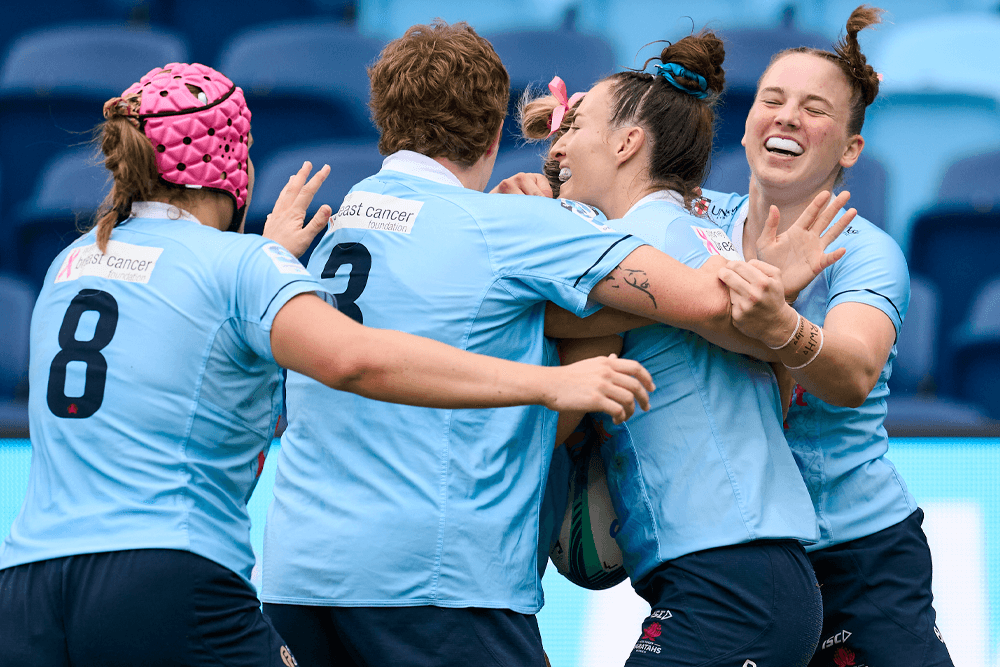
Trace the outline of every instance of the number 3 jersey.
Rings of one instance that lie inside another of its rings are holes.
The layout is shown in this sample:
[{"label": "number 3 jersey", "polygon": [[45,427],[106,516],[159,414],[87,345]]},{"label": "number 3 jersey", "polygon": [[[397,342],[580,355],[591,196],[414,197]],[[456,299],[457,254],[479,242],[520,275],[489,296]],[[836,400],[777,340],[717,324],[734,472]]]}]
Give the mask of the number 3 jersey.
[{"label": "number 3 jersey", "polygon": [[[534,614],[543,602],[536,564],[539,512],[555,434],[556,414],[539,406],[476,410],[442,410],[393,405],[333,390],[290,372],[287,387],[289,427],[283,435],[272,504],[265,529],[262,599],[267,602],[310,605],[490,607]],[[407,331],[478,353],[534,364],[558,365],[554,345],[543,337],[545,303],[551,301],[582,316],[596,309],[587,302],[591,289],[643,242],[607,228],[596,210],[575,202],[514,195],[491,195],[464,188],[450,172],[427,156],[405,151],[388,157],[379,173],[361,182],[348,194],[308,265],[336,297],[341,311],[370,326]]]},{"label": "number 3 jersey", "polygon": [[246,502],[260,473],[281,407],[281,375],[271,353],[270,330],[275,313],[293,296],[322,289],[282,247],[261,238],[222,232],[202,225],[185,213],[177,220],[178,209],[157,203],[134,204],[133,217],[116,228],[104,254],[98,248],[92,231],[61,252],[49,269],[32,316],[29,411],[33,452],[26,501],[0,551],[0,568],[75,554],[146,548],[187,550],[221,564],[248,579],[253,562]]}]

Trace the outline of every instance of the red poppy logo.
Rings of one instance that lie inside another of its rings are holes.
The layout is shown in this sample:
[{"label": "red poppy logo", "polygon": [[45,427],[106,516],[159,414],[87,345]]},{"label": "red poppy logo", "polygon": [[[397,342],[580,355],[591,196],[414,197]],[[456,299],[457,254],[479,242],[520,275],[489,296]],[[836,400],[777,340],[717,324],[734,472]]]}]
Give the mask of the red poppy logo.
[{"label": "red poppy logo", "polygon": [[838,648],[834,655],[834,661],[838,667],[847,667],[855,665],[855,653],[845,648]]},{"label": "red poppy logo", "polygon": [[655,641],[656,638],[662,634],[662,627],[660,623],[654,622],[644,629],[642,639],[643,640]]}]

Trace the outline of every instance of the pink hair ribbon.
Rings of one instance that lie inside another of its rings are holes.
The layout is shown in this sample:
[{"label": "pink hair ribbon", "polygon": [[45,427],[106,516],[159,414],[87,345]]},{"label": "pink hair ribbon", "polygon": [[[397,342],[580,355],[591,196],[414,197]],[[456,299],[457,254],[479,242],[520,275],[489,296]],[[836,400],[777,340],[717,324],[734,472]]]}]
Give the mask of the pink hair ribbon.
[{"label": "pink hair ribbon", "polygon": [[549,137],[558,130],[565,115],[585,94],[581,92],[574,93],[571,97],[567,97],[567,92],[565,83],[559,76],[555,76],[548,84],[548,88],[560,104],[553,109],[549,124],[550,130]]}]

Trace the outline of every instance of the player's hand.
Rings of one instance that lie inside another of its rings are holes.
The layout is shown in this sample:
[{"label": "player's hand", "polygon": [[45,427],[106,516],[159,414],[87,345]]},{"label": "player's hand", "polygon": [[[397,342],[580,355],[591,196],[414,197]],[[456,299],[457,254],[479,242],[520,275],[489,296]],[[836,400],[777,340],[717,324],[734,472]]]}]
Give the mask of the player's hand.
[{"label": "player's hand", "polygon": [[526,173],[522,172],[500,182],[490,193],[495,194],[520,194],[553,198],[553,193],[550,184],[544,175],[536,173]]},{"label": "player's hand", "polygon": [[761,341],[772,348],[782,345],[787,339],[797,320],[796,312],[785,302],[781,271],[768,263],[755,259],[748,262],[730,261],[719,272],[719,279],[730,288],[731,313],[734,326],[743,334]]},{"label": "player's hand", "polygon": [[612,354],[606,357],[595,357],[564,366],[551,369],[558,379],[550,386],[551,396],[546,402],[546,407],[558,411],[604,412],[611,416],[616,424],[622,423],[634,413],[636,401],[643,410],[649,410],[649,393],[655,389],[651,374],[637,361],[622,359]]},{"label": "player's hand", "polygon": [[817,275],[842,257],[846,251],[843,247],[831,253],[824,252],[830,243],[844,231],[858,213],[855,209],[850,209],[824,234],[825,230],[837,213],[849,200],[851,193],[844,191],[831,201],[829,191],[819,193],[793,225],[782,234],[776,234],[781,220],[778,208],[772,204],[766,223],[756,244],[759,258],[780,270],[787,300],[794,301],[800,291],[810,283]]},{"label": "player's hand", "polygon": [[282,190],[272,211],[267,217],[262,235],[282,245],[296,257],[300,257],[308,248],[316,235],[326,227],[333,209],[327,205],[322,205],[308,224],[304,224],[307,210],[319,188],[331,172],[328,164],[308,179],[312,166],[307,160],[297,173],[291,176],[288,182]]}]

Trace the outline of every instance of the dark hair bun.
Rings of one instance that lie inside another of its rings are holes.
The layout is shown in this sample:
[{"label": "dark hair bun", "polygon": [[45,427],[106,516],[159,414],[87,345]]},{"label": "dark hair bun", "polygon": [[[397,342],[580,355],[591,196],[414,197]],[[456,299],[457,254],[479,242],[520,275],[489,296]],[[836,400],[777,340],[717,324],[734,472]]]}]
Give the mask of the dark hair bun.
[{"label": "dark hair bun", "polygon": [[[722,66],[725,58],[724,42],[711,31],[703,31],[697,34],[685,37],[675,43],[669,45],[661,51],[660,59],[663,64],[675,63],[696,74],[700,75],[706,80],[709,90],[721,94],[725,83],[725,73]],[[699,89],[698,81],[690,81],[690,89],[695,90]],[[675,77],[686,86],[689,81],[683,77]]]}]

